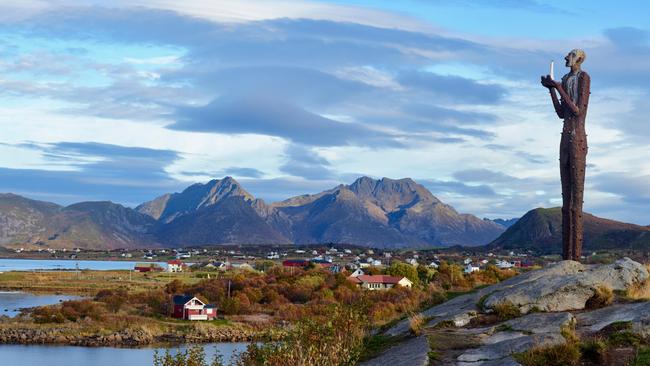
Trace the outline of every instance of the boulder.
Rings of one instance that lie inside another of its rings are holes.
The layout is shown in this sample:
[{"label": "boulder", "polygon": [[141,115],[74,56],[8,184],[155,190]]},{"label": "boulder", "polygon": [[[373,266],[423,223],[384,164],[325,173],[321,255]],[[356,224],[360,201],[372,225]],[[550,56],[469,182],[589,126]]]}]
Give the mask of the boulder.
[{"label": "boulder", "polygon": [[650,337],[650,301],[644,302],[615,305],[589,312],[581,313],[576,316],[578,323],[578,329],[580,333],[596,333],[612,323],[621,322],[631,322],[633,331],[645,337]]},{"label": "boulder", "polygon": [[499,304],[510,303],[518,307],[523,314],[533,310],[553,312],[584,309],[587,301],[594,296],[597,287],[605,286],[613,290],[623,291],[648,279],[648,272],[644,266],[628,258],[624,258],[610,265],[592,266],[588,267],[572,261],[562,261],[555,265],[512,278],[510,282],[506,281],[500,286],[491,287],[493,291],[482,299],[483,310],[489,311]]}]

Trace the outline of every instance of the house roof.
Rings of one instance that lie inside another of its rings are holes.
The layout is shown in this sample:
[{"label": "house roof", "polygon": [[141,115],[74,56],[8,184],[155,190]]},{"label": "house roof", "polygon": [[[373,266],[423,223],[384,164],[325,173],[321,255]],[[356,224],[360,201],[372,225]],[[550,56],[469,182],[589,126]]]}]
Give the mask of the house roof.
[{"label": "house roof", "polygon": [[[189,295],[175,295],[173,298],[173,303],[176,305],[184,305],[190,301],[191,300],[195,298],[195,296]],[[203,303],[202,301],[197,298],[197,300]]]},{"label": "house roof", "polygon": [[180,260],[171,260],[167,262],[168,264],[175,265],[183,265],[183,262]]},{"label": "house roof", "polygon": [[372,283],[393,284],[398,284],[404,277],[400,277],[385,275],[358,275],[360,276],[348,278],[352,281],[359,283]]},{"label": "house roof", "polygon": [[309,261],[304,259],[288,259],[290,260],[285,260],[282,262],[283,266],[305,266],[309,265]]}]

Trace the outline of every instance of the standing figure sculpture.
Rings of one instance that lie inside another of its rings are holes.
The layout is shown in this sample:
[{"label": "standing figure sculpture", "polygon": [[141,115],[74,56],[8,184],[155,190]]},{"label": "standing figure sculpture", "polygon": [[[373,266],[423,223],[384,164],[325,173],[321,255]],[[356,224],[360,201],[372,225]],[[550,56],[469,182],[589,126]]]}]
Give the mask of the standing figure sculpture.
[{"label": "standing figure sculpture", "polygon": [[[568,53],[565,58],[567,67],[571,68],[570,72],[563,76],[561,83],[554,81],[550,75],[542,76],[541,84],[549,90],[554,108],[559,118],[564,119],[564,122],[560,146],[560,167],[563,203],[562,210],[562,225],[563,259],[580,261],[583,241],[583,214],[582,210],[587,150],[587,142],[585,128],[585,121],[590,93],[590,77],[586,72],[581,70],[581,66],[586,56],[583,50],[575,49]],[[561,99],[559,100],[555,90],[559,93]]]}]

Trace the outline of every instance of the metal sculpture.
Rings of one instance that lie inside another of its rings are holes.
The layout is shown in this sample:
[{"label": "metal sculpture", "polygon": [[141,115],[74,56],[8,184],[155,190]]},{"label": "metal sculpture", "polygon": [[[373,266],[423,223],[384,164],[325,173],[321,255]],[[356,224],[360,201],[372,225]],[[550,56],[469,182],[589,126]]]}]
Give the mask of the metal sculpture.
[{"label": "metal sculpture", "polygon": [[[562,77],[561,83],[554,81],[552,75],[541,76],[541,84],[549,90],[554,108],[559,118],[564,119],[564,122],[560,146],[560,167],[563,203],[562,210],[562,225],[563,259],[580,261],[583,241],[583,199],[587,148],[588,150],[585,128],[585,123],[590,93],[590,76],[580,68],[586,57],[585,52],[575,48],[565,56],[566,66],[572,70]],[[556,92],[560,93],[560,101]]]}]

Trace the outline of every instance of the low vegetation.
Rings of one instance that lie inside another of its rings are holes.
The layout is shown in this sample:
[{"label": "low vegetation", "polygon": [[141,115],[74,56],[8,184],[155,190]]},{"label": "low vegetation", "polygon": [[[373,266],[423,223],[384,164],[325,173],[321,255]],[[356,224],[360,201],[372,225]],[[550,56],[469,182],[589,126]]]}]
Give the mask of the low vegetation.
[{"label": "low vegetation", "polygon": [[[650,300],[650,279],[629,288],[626,293],[626,297],[633,300]],[[646,264],[646,268],[650,273],[650,264]]]},{"label": "low vegetation", "polygon": [[493,306],[492,310],[499,320],[503,321],[515,318],[521,316],[521,311],[517,306],[510,302],[503,302]]},{"label": "low vegetation", "polygon": [[562,333],[566,340],[564,344],[547,347],[535,347],[526,352],[515,354],[514,358],[524,366],[537,366],[546,365],[550,366],[597,365],[606,365],[615,364],[639,366],[644,365],[650,365],[650,353],[649,340],[634,332],[629,322],[618,322],[610,325],[595,335],[581,339],[576,334],[571,328],[565,328]]},{"label": "low vegetation", "polygon": [[585,305],[585,308],[590,309],[596,309],[608,306],[612,304],[614,299],[614,294],[611,288],[605,285],[598,285],[594,290],[594,295],[588,299]]},{"label": "low vegetation", "polygon": [[426,322],[423,315],[419,313],[415,314],[411,314],[409,317],[409,328],[412,334],[416,336],[419,336],[422,332],[424,326]]}]

